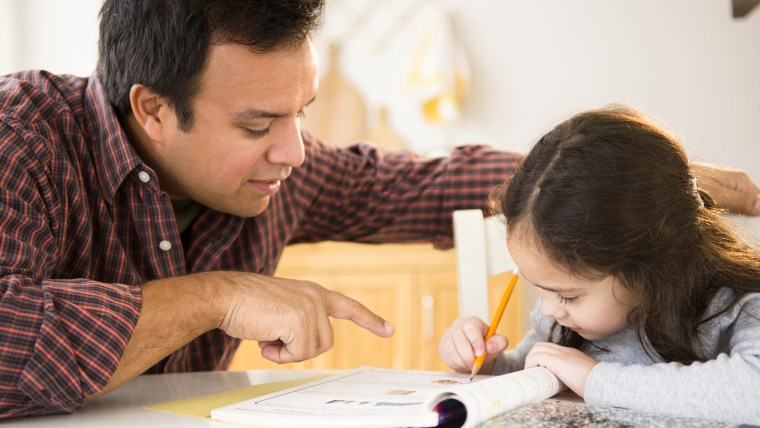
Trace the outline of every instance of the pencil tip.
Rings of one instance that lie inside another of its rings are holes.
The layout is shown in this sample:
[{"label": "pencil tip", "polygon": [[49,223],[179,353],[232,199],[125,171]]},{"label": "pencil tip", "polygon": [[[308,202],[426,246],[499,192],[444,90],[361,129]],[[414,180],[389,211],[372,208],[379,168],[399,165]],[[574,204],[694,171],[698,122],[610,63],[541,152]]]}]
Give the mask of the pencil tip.
[{"label": "pencil tip", "polygon": [[471,382],[474,378],[476,374],[477,375],[482,365],[480,362],[476,361],[473,365],[470,376],[470,380]]}]

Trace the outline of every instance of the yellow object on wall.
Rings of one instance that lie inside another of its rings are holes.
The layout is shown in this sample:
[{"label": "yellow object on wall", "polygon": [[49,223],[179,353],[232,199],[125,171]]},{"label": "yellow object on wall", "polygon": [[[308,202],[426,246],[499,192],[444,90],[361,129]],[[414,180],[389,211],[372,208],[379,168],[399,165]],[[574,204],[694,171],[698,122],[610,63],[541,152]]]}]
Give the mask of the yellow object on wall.
[{"label": "yellow object on wall", "polygon": [[431,12],[430,23],[416,52],[412,64],[407,83],[412,93],[420,98],[423,115],[429,122],[437,124],[447,124],[454,121],[460,117],[462,104],[469,91],[470,70],[466,55],[455,34],[452,17],[448,11]]}]

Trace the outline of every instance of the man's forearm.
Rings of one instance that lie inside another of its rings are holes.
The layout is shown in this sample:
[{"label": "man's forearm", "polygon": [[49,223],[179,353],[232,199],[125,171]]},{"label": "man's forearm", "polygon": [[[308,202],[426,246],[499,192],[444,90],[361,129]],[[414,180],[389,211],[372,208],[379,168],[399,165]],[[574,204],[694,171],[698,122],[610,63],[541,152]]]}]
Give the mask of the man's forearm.
[{"label": "man's forearm", "polygon": [[88,399],[96,398],[117,388],[140,374],[174,351],[205,332],[218,326],[223,316],[219,308],[219,287],[213,285],[217,280],[214,273],[205,273],[157,280],[146,283],[142,286],[143,301],[139,319],[117,367],[107,385],[99,392],[88,397]]},{"label": "man's forearm", "polygon": [[143,302],[138,321],[117,368],[106,386],[99,392],[87,398],[100,396],[118,387],[146,370],[177,349],[209,330],[219,328],[231,337],[258,341],[265,344],[262,350],[262,357],[278,363],[306,360],[329,350],[333,342],[331,317],[349,320],[381,337],[390,337],[393,333],[393,326],[355,300],[311,282],[244,272],[220,272],[204,273],[149,282],[142,286]]}]

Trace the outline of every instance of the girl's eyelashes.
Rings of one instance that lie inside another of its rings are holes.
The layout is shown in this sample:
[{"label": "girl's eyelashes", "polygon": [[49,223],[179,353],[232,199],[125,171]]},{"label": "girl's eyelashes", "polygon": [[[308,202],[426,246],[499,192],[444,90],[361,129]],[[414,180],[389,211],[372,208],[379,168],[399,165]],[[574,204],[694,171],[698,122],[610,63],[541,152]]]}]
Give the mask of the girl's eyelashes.
[{"label": "girl's eyelashes", "polygon": [[573,297],[565,297],[559,294],[556,295],[556,296],[560,303],[565,304],[569,304],[575,302],[578,298],[577,296]]}]

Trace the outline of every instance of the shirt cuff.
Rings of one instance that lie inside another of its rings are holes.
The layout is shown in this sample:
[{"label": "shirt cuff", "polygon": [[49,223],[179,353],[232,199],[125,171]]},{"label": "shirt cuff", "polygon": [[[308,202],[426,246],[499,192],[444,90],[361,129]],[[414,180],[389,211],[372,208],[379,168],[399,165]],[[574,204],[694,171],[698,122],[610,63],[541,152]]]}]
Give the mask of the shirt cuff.
[{"label": "shirt cuff", "polygon": [[142,299],[140,287],[120,284],[105,284],[82,279],[61,281],[49,280],[43,282],[43,308],[42,321],[32,353],[20,376],[18,387],[37,405],[58,413],[62,412],[71,413],[84,406],[84,398],[99,391],[107,384],[116,368],[138,320]]}]

